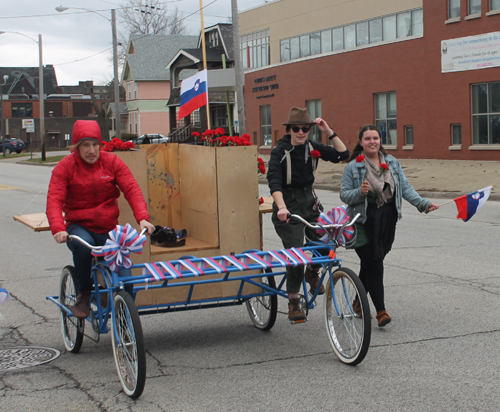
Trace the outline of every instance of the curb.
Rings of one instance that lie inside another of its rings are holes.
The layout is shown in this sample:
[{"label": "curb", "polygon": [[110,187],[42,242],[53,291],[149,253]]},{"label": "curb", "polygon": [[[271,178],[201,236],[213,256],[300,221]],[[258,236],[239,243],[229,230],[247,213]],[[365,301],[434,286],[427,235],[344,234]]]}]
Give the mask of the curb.
[{"label": "curb", "polygon": [[[468,193],[456,192],[434,191],[416,191],[419,195],[425,198],[433,198],[454,199],[463,195],[465,195]],[[326,190],[330,190],[337,193],[340,192],[340,186],[335,185],[331,185],[318,183],[313,185],[315,189]],[[488,200],[496,201],[500,201],[500,193],[491,193]],[[268,184],[267,179],[263,178],[259,178],[258,181],[259,184]]]}]

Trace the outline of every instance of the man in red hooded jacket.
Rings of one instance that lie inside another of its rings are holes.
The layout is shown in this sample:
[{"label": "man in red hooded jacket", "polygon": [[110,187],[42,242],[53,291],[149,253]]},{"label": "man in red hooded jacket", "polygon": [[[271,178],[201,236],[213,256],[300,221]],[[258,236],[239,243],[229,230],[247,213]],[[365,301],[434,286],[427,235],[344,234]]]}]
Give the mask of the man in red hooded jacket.
[{"label": "man in red hooded jacket", "polygon": [[[57,243],[65,243],[70,235],[78,235],[92,245],[103,246],[108,238],[108,232],[114,229],[118,223],[119,211],[117,201],[121,190],[132,208],[134,216],[142,229],[147,229],[148,234],[152,234],[155,228],[149,221],[149,215],[141,190],[126,164],[114,154],[100,151],[102,140],[100,128],[97,122],[92,120],[77,120],[73,128],[71,154],[61,160],[52,172],[47,198],[47,216],[52,233]],[[77,292],[77,300],[72,310],[75,316],[85,318],[89,316],[89,306],[91,291],[93,286],[91,277],[92,257],[89,249],[78,242],[67,242],[68,248],[72,251],[75,270],[75,281]]]}]

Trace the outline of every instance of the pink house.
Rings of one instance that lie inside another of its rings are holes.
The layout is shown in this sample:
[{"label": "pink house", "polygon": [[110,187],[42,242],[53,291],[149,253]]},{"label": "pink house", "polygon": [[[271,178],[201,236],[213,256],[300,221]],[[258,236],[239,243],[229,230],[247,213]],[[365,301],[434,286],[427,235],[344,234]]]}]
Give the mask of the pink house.
[{"label": "pink house", "polygon": [[[170,71],[166,69],[166,65],[180,49],[196,47],[199,37],[195,36],[175,35],[134,35],[130,38],[123,70],[121,84],[125,90],[128,113],[127,132],[138,135],[149,134],[158,134],[168,135],[170,130],[169,117],[169,111],[166,105],[170,96]],[[186,73],[186,77],[191,74]]]}]

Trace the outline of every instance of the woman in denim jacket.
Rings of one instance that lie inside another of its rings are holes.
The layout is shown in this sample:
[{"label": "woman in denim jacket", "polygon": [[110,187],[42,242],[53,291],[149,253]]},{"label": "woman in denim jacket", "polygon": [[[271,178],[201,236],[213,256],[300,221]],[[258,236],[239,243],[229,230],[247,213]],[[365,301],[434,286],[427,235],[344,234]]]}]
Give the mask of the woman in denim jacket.
[{"label": "woman in denim jacket", "polygon": [[[353,246],[360,260],[360,271],[359,276],[377,311],[378,327],[386,326],[392,319],[386,312],[384,296],[383,276],[384,270],[383,261],[386,255],[391,249],[394,240],[397,220],[402,217],[401,211],[403,198],[417,208],[421,212],[428,212],[436,210],[439,206],[421,197],[414,189],[408,181],[398,161],[392,156],[387,154],[381,144],[380,133],[374,125],[367,125],[361,129],[357,146],[355,147],[343,172],[340,194],[340,199],[348,205],[347,212],[350,217],[361,214],[356,224],[357,232],[356,242]],[[353,310],[361,317],[361,309],[356,299],[353,303]]]}]

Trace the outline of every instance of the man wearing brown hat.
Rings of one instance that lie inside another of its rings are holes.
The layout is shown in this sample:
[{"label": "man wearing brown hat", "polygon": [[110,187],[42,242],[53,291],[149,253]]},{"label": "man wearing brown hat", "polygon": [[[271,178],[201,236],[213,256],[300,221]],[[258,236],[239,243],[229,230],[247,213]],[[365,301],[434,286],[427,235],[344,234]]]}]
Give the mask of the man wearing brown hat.
[{"label": "man wearing brown hat", "polygon": [[[314,174],[319,159],[336,163],[349,158],[349,153],[345,145],[323,119],[317,118],[312,122],[306,109],[291,107],[287,122],[281,124],[286,126],[287,134],[277,142],[276,146],[272,151],[268,166],[267,178],[271,194],[274,200],[272,220],[276,231],[282,240],[284,248],[300,247],[304,246],[304,224],[287,218],[290,213],[299,215],[311,223],[316,223],[319,215],[321,206],[313,190]],[[304,267],[287,267],[287,291],[289,295],[289,320],[293,322],[300,322],[307,319],[300,306],[299,294],[304,275]],[[310,130],[313,125],[318,125],[319,130],[327,134],[334,147],[321,144],[308,139]],[[307,265],[305,272],[306,280],[310,285],[312,293],[317,288],[319,281],[318,268]],[[306,227],[307,236],[314,239],[318,235]],[[325,290],[322,284],[318,294],[323,294]]]}]

